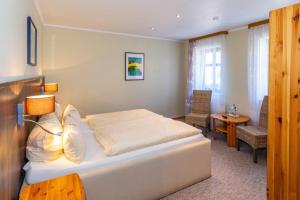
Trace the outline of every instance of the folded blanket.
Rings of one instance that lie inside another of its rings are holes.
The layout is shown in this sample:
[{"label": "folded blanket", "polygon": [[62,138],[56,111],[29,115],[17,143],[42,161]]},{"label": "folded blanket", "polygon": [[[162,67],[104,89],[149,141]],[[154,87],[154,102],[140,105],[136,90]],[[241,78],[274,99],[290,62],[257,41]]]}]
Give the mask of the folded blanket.
[{"label": "folded blanket", "polygon": [[134,120],[143,118],[154,117],[162,117],[162,116],[155,113],[147,110],[145,109],[136,109],[134,110],[125,111],[117,112],[105,113],[101,114],[89,115],[86,116],[86,119],[90,126],[91,127],[94,129],[98,128],[96,127],[101,127],[112,124],[113,125],[117,123]]},{"label": "folded blanket", "polygon": [[134,110],[132,111],[112,113],[96,115],[87,117],[87,121],[93,130],[98,142],[103,146],[105,155],[111,156],[154,145],[155,145],[182,138],[194,135],[199,134],[200,130],[181,122],[173,120],[145,110]]}]

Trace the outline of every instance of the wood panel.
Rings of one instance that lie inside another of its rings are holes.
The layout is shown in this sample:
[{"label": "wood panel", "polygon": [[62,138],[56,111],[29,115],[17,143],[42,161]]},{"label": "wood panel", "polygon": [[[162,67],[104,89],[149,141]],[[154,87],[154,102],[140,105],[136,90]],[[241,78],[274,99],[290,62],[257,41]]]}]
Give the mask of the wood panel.
[{"label": "wood panel", "polygon": [[20,200],[85,200],[85,193],[83,185],[78,174],[72,174],[64,176],[63,176],[34,184],[29,185],[24,187],[21,192],[20,196]]},{"label": "wood panel", "polygon": [[300,135],[300,43],[300,24],[299,20],[300,4],[295,5],[270,12],[270,59],[269,82],[269,106],[268,139],[268,200],[300,200]]},{"label": "wood panel", "polygon": [[25,151],[26,143],[29,132],[32,127],[26,126],[17,126],[17,104],[23,102],[25,97],[31,95],[40,93],[40,87],[43,83],[43,77],[37,77],[37,78],[1,84],[0,85],[0,200],[7,200],[18,199],[18,194],[23,174],[21,169],[26,162],[25,155]]}]

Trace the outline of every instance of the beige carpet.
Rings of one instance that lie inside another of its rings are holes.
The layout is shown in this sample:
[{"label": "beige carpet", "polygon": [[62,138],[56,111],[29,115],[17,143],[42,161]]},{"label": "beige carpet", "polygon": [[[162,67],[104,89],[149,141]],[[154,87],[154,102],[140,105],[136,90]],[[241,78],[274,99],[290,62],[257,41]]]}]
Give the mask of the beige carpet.
[{"label": "beige carpet", "polygon": [[165,197],[163,200],[237,200],[266,200],[266,151],[264,150],[259,152],[258,160],[258,164],[253,163],[252,158],[251,149],[245,144],[241,144],[241,151],[239,152],[234,148],[228,148],[226,145],[225,135],[218,135],[217,139],[212,141],[212,177],[204,181]]}]

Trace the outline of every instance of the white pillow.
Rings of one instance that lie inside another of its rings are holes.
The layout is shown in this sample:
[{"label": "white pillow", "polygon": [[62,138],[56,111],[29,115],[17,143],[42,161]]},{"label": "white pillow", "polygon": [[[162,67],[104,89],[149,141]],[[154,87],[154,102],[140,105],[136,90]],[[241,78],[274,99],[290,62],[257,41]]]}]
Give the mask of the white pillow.
[{"label": "white pillow", "polygon": [[59,120],[60,122],[62,119],[63,112],[60,104],[56,102],[55,103],[55,113]]},{"label": "white pillow", "polygon": [[76,163],[80,163],[84,158],[86,150],[86,144],[84,140],[84,136],[81,130],[80,123],[81,125],[81,120],[79,112],[72,105],[68,105],[64,112],[63,117],[63,127],[64,131],[63,138],[63,145],[64,153],[65,157],[71,161]]},{"label": "white pillow", "polygon": [[80,113],[78,111],[75,107],[69,104],[65,109],[63,115],[62,120],[62,124],[65,125],[65,124],[67,125],[71,125],[73,124],[75,126],[79,126],[79,125],[81,121]]},{"label": "white pillow", "polygon": [[46,114],[41,116],[39,120],[39,123],[42,124],[40,122],[42,122],[50,120],[54,118],[57,118],[59,121],[59,119],[56,114],[56,113],[53,112],[53,113]]},{"label": "white pillow", "polygon": [[[27,159],[34,162],[45,162],[55,160],[59,158],[59,157],[63,155],[62,136],[53,135],[43,130],[43,129],[36,125],[30,134],[27,142],[26,153]],[[39,122],[43,127],[52,132],[58,134],[63,132],[62,126],[55,114],[51,114],[42,117]]]},{"label": "white pillow", "polygon": [[66,125],[64,127],[63,145],[64,153],[65,157],[71,161],[76,163],[80,163],[84,158],[86,151],[86,143],[85,143],[83,135],[80,128],[77,127]]}]

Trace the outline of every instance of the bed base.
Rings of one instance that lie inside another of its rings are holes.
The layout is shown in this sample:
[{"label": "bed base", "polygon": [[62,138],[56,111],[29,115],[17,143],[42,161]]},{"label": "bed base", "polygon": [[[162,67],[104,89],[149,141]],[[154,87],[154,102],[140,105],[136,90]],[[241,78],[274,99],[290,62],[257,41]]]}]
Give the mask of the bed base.
[{"label": "bed base", "polygon": [[88,172],[79,173],[84,184],[87,200],[139,200],[158,199],[172,193],[208,178],[211,176],[211,165],[210,160],[211,152],[210,148],[211,142],[207,139],[203,139],[187,144],[157,152],[157,154],[139,158],[138,157],[124,162],[119,165],[112,167],[111,166],[98,168],[100,169]]}]

